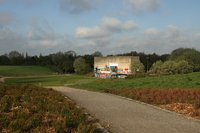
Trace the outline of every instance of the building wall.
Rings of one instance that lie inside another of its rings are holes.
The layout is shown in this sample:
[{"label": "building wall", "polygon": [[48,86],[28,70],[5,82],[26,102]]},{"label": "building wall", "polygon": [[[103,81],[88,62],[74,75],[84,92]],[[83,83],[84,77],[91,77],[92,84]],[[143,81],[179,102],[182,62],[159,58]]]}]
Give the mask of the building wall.
[{"label": "building wall", "polygon": [[135,56],[112,56],[108,57],[95,57],[94,60],[94,68],[103,68],[113,66],[118,66],[116,67],[120,70],[124,70],[122,71],[128,70],[128,73],[131,73],[131,64],[135,64],[134,63],[139,61],[139,57]]}]

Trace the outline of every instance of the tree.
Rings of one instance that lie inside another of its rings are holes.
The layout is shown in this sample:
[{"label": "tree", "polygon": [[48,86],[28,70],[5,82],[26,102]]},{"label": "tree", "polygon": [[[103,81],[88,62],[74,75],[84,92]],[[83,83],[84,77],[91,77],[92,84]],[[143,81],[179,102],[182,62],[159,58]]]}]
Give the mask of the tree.
[{"label": "tree", "polygon": [[99,51],[97,51],[92,54],[94,57],[102,57],[103,56],[101,52]]},{"label": "tree", "polygon": [[200,52],[195,49],[187,48],[180,48],[178,49],[177,49],[173,51],[172,52],[170,58],[170,60],[177,61],[185,60],[186,61],[193,67],[193,71],[200,71]]},{"label": "tree", "polygon": [[0,65],[9,65],[10,63],[10,58],[9,60],[8,55],[1,55],[0,58]]},{"label": "tree", "polygon": [[168,60],[170,61],[167,61],[163,63],[162,61],[158,61],[155,63],[153,65],[150,72],[156,74],[183,74],[192,72],[192,68],[191,64],[190,66],[188,62],[184,60],[178,61],[174,61]]},{"label": "tree", "polygon": [[88,73],[90,68],[89,69],[89,65],[88,65],[83,57],[78,57],[80,58],[75,59],[74,64],[73,64],[75,72],[79,74],[84,74]]},{"label": "tree", "polygon": [[63,53],[64,52],[59,52],[55,54],[53,54],[51,55],[52,59],[52,61],[58,72],[63,73],[70,73],[74,72],[73,64],[76,54],[73,53],[75,52],[70,51]]},{"label": "tree", "polygon": [[8,56],[10,60],[12,65],[22,65],[24,62],[24,55],[20,53],[17,51],[11,51],[8,55]]},{"label": "tree", "polygon": [[183,60],[178,62],[177,63],[176,68],[177,66],[177,72],[180,74],[184,74],[192,72],[193,70],[192,66],[190,65],[189,64],[187,61]]},{"label": "tree", "polygon": [[159,74],[159,75],[162,74],[162,67],[163,63],[160,59],[159,61],[155,62],[152,66],[150,70],[150,73]]},{"label": "tree", "polygon": [[144,66],[139,60],[138,62],[132,63],[131,66],[131,72],[136,74],[137,73],[144,73]]},{"label": "tree", "polygon": [[163,63],[162,66],[162,73],[165,74],[176,74],[177,72],[176,62],[174,61],[167,61]]}]

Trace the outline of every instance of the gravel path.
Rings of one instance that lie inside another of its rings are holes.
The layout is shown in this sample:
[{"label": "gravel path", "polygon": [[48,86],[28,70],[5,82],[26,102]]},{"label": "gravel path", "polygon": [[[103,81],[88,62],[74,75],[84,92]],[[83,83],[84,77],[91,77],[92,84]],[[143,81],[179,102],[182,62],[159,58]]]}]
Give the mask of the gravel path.
[{"label": "gravel path", "polygon": [[0,77],[0,82],[4,83],[6,78],[8,77]]},{"label": "gravel path", "polygon": [[188,119],[182,116],[172,112],[164,111],[156,107],[150,105],[144,104],[131,100],[117,96],[113,95],[96,92],[92,92],[83,90],[74,89],[66,87],[52,87],[56,90],[61,92],[70,98],[77,102],[78,105],[85,108],[93,115],[97,118],[103,123],[111,125],[111,130],[115,133],[200,133],[200,121],[192,119]]}]

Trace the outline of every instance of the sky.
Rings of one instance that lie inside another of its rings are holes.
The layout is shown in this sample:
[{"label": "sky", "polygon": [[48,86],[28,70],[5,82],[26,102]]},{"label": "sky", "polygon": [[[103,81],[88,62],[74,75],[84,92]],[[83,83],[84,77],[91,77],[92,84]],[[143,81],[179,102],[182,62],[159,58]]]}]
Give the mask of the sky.
[{"label": "sky", "polygon": [[97,51],[101,51],[104,55],[111,54],[119,54],[132,51],[162,54],[169,53],[173,50],[180,47],[187,48],[194,48],[200,51],[200,19],[199,15],[200,11],[200,0],[116,0],[0,0],[0,55],[7,53],[14,50],[24,53],[28,52],[31,55],[44,55],[61,51],[62,52],[73,50],[79,54],[91,54]]}]

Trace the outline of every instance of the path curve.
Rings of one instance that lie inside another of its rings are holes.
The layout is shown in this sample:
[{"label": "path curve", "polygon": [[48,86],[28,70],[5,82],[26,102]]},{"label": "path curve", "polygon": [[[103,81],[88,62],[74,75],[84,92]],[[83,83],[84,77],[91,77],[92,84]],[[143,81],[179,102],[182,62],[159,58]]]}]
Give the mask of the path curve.
[{"label": "path curve", "polygon": [[0,77],[0,82],[4,83],[6,78],[8,77]]},{"label": "path curve", "polygon": [[84,90],[75,89],[67,87],[50,87],[64,94],[73,100],[79,105],[87,109],[88,111],[102,122],[111,125],[111,130],[115,133],[172,133],[200,133],[200,121],[192,119],[187,119],[187,118],[172,112],[164,111],[156,107],[150,105],[142,104],[138,102],[126,99],[118,96],[107,94],[97,92],[93,92]]}]

